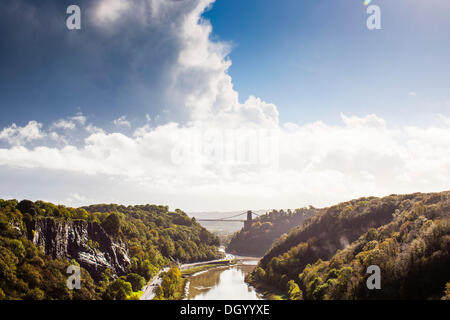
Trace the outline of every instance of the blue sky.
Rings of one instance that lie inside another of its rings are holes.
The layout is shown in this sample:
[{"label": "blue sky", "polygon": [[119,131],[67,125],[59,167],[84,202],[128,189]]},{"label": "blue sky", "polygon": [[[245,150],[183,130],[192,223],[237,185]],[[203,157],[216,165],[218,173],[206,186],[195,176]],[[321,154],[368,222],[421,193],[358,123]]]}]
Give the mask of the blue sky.
[{"label": "blue sky", "polygon": [[[380,6],[382,14],[382,30],[369,31],[366,27],[366,8],[361,1],[305,1],[287,0],[274,2],[270,0],[224,1],[219,0],[205,16],[211,19],[217,38],[230,41],[235,45],[230,55],[233,62],[230,72],[237,89],[243,97],[253,94],[276,104],[280,108],[281,121],[306,122],[314,120],[338,121],[340,112],[359,115],[373,113],[400,123],[422,121],[434,113],[449,114],[450,105],[446,104],[450,99],[450,18],[450,2],[440,0],[423,1],[417,0],[377,1],[371,2]],[[416,92],[416,97],[409,96],[409,92]]]},{"label": "blue sky", "polygon": [[[447,190],[450,170],[450,2],[446,0],[373,0],[381,9],[381,30],[368,31],[366,8],[361,0],[216,0],[2,0],[0,15],[0,178],[0,198],[43,200],[77,206],[95,203],[164,204],[189,211],[224,211],[248,209],[296,208],[308,205],[324,206],[358,197]],[[82,28],[79,32],[66,29],[66,8],[73,3],[81,6]]]},{"label": "blue sky", "polygon": [[[242,102],[251,94],[278,105],[281,122],[303,123],[318,120],[334,123],[340,120],[340,113],[362,115],[374,113],[395,123],[414,123],[433,120],[434,113],[449,114],[450,60],[449,18],[450,2],[441,0],[423,1],[419,0],[373,1],[382,8],[382,30],[370,31],[366,28],[366,13],[362,1],[334,1],[324,0],[308,1],[286,0],[218,0],[204,16],[213,23],[213,39],[232,43],[231,59],[233,64],[229,71]],[[27,10],[18,10],[13,14],[5,9],[0,16],[0,59],[2,74],[0,81],[0,125],[5,126],[13,122],[24,125],[31,118],[45,123],[79,112],[90,115],[96,123],[105,124],[125,113],[137,120],[146,113],[152,116],[162,115],[167,102],[160,100],[158,93],[164,52],[152,52],[147,48],[158,44],[148,39],[151,30],[142,30],[130,37],[134,29],[125,25],[115,37],[92,31],[90,20],[85,23],[82,32],[69,33],[64,26],[66,5],[74,1],[43,1],[34,9],[32,16],[37,23],[27,23]],[[155,63],[139,64],[137,79],[130,76],[135,51],[145,51],[147,61],[154,59]],[[81,0],[83,9],[89,13],[91,4]],[[137,90],[132,81],[138,81],[145,89]]]}]

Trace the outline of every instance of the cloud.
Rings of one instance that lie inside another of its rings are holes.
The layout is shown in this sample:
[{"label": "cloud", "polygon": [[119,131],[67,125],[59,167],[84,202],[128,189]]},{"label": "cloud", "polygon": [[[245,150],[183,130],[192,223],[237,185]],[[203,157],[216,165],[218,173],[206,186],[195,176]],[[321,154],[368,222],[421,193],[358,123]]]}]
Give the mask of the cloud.
[{"label": "cloud", "polygon": [[418,94],[416,92],[412,91],[407,94],[410,96],[415,96]]},{"label": "cloud", "polygon": [[72,193],[64,201],[65,205],[75,207],[83,206],[84,205],[95,202],[95,200],[91,199],[88,197],[84,195],[77,193]]},{"label": "cloud", "polygon": [[113,120],[113,123],[117,126],[124,126],[131,127],[131,123],[126,119],[126,116],[122,116],[117,119]]},{"label": "cloud", "polygon": [[[374,115],[364,117],[343,117],[342,125],[331,126],[319,121],[302,125],[288,124],[277,129],[278,135],[277,144],[268,146],[273,147],[279,163],[274,167],[257,159],[253,162],[243,162],[234,157],[236,149],[224,148],[220,159],[233,159],[229,162],[219,161],[216,154],[210,152],[227,136],[216,133],[236,133],[239,137],[243,131],[216,126],[213,133],[209,132],[210,127],[201,123],[184,126],[174,123],[152,127],[148,125],[136,128],[132,136],[116,133],[97,132],[87,136],[82,147],[67,145],[61,148],[43,146],[32,148],[18,146],[8,149],[0,149],[0,166],[11,166],[31,170],[45,170],[71,172],[78,176],[97,176],[99,185],[109,185],[113,180],[128,185],[116,201],[130,203],[139,193],[141,201],[156,194],[179,207],[190,209],[211,209],[215,206],[224,209],[287,207],[296,207],[309,204],[320,206],[359,196],[448,189],[447,177],[450,173],[450,127],[425,127],[407,126],[389,129],[384,120]],[[173,154],[179,143],[189,143],[189,137],[200,136],[201,149],[190,148],[192,158],[212,161],[174,161]],[[101,188],[95,191],[98,198],[107,198],[109,194]],[[72,194],[79,193],[80,186],[74,184]],[[203,197],[214,203],[206,205],[202,201]],[[248,146],[243,149],[248,153],[253,147]],[[257,148],[261,148],[260,141],[256,138]]]},{"label": "cloud", "polygon": [[[49,91],[70,93],[72,105],[96,106],[89,111],[106,126],[110,119],[110,111],[115,109],[133,119],[148,114],[155,118],[159,113],[163,122],[174,121],[183,124],[193,121],[205,121],[228,122],[231,126],[242,118],[255,124],[276,125],[278,119],[270,103],[251,97],[240,97],[234,88],[231,77],[228,73],[231,63],[228,55],[231,48],[230,44],[223,41],[213,41],[212,26],[202,15],[214,2],[213,0],[78,0],[82,11],[82,30],[90,30],[77,37],[60,26],[60,6],[50,1],[39,7],[33,0],[21,0],[19,5],[14,0],[6,0],[4,12],[0,11],[0,29],[13,29],[21,36],[19,41],[9,32],[5,32],[5,42],[17,45],[11,49],[24,53],[11,61],[6,71],[15,75],[14,82],[9,85],[19,92],[24,87],[29,88],[29,100],[36,101],[42,111],[50,114],[60,107],[62,101],[44,94]],[[33,82],[22,72],[16,72],[25,66],[35,71],[36,78]],[[45,33],[36,33],[30,26],[41,27],[47,25]],[[69,123],[59,123],[68,127]],[[45,93],[38,96],[35,92]]]},{"label": "cloud", "polygon": [[69,121],[62,119],[53,124],[53,127],[58,129],[62,129],[69,130],[75,129],[76,125],[74,122]]},{"label": "cloud", "polygon": [[[214,0],[203,0],[191,1],[152,1],[153,9],[158,12],[164,12],[162,20],[157,20],[164,24],[170,21],[168,30],[175,32],[178,42],[177,48],[178,50],[177,59],[171,67],[171,80],[166,91],[169,97],[172,113],[184,115],[180,118],[189,121],[207,121],[211,123],[216,122],[234,127],[242,121],[257,125],[273,126],[278,124],[278,112],[273,104],[267,103],[256,97],[249,97],[244,103],[240,103],[238,93],[234,90],[232,80],[228,72],[232,61],[227,57],[230,51],[230,45],[224,42],[211,42],[212,27],[210,22],[201,17],[202,13],[213,4]],[[173,22],[173,16],[178,18],[178,22]]]},{"label": "cloud", "polygon": [[442,122],[446,125],[450,127],[450,117],[447,117],[441,114],[438,115]]},{"label": "cloud", "polygon": [[105,133],[105,131],[103,129],[99,128],[92,124],[88,124],[85,128],[86,132],[87,132],[91,134],[96,133]]},{"label": "cloud", "polygon": [[366,117],[362,118],[354,116],[352,117],[348,117],[341,113],[341,118],[344,123],[349,127],[375,127],[382,128],[386,127],[386,121],[378,117],[374,114],[367,115]]},{"label": "cloud", "polygon": [[79,113],[75,116],[71,117],[69,117],[69,120],[76,122],[80,125],[85,125],[86,121],[86,117],[81,113]]},{"label": "cloud", "polygon": [[[156,116],[151,124],[149,114],[144,125],[135,126],[126,118],[132,116],[127,112],[112,123],[130,128],[133,133],[126,134],[108,130],[99,124],[88,123],[84,115],[61,119],[83,129],[69,132],[63,145],[53,146],[43,137],[51,138],[36,121],[30,121],[28,130],[13,125],[0,131],[0,139],[11,142],[12,147],[0,149],[0,178],[7,170],[10,183],[8,192],[56,201],[89,202],[143,203],[148,202],[163,203],[189,210],[224,210],[298,207],[310,204],[322,206],[364,195],[377,195],[447,189],[450,170],[450,129],[447,118],[433,126],[410,126],[390,127],[385,120],[374,114],[359,116],[341,114],[341,123],[332,125],[319,121],[300,125],[293,123],[280,124],[278,106],[254,96],[240,98],[228,73],[231,63],[228,44],[211,40],[212,25],[202,18],[202,13],[214,2],[210,0],[137,0],[132,2],[103,0],[95,2],[93,19],[101,32],[118,38],[125,51],[134,53],[121,60],[125,66],[118,71],[107,50],[97,52],[91,59],[108,71],[102,80],[116,74],[124,75],[124,87],[142,98],[146,106],[164,101],[167,122]],[[28,192],[24,193],[19,177],[22,172],[26,172]],[[129,50],[128,44],[140,42],[139,50]],[[25,143],[40,139],[40,145],[29,146]],[[131,99],[124,105],[133,107],[136,101]]]},{"label": "cloud", "polygon": [[26,126],[22,127],[18,126],[14,123],[9,127],[3,129],[0,133],[0,140],[6,140],[9,144],[14,145],[19,145],[43,138],[45,137],[45,133],[41,131],[42,124],[35,121],[30,121]]},{"label": "cloud", "polygon": [[76,128],[78,126],[76,125],[84,126],[86,122],[86,117],[81,113],[79,113],[75,116],[69,117],[66,119],[60,119],[52,124],[51,128],[54,129],[72,130]]},{"label": "cloud", "polygon": [[105,24],[112,23],[118,19],[122,13],[130,7],[130,3],[125,0],[110,0],[106,1],[100,1],[100,2],[95,9],[95,16],[97,19],[98,23]]}]

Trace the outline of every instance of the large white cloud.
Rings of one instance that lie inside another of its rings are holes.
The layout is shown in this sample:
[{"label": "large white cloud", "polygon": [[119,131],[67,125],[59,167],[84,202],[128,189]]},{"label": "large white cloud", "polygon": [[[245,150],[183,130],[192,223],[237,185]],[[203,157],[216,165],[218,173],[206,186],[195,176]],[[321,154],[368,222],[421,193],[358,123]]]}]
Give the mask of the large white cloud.
[{"label": "large white cloud", "polygon": [[[218,150],[218,145],[239,144],[226,133],[242,133],[239,128],[235,131],[217,127],[214,132],[198,123],[186,127],[175,123],[152,127],[148,125],[136,129],[133,135],[129,136],[115,132],[100,132],[89,134],[81,148],[69,144],[62,148],[17,146],[9,149],[0,149],[0,166],[20,168],[31,170],[55,170],[83,176],[100,177],[94,194],[84,194],[80,184],[74,184],[70,194],[81,195],[77,198],[82,205],[84,199],[109,199],[111,188],[103,189],[104,185],[116,184],[121,191],[115,199],[119,202],[129,203],[134,201],[145,202],[156,194],[172,205],[189,209],[219,209],[293,207],[309,204],[324,205],[358,196],[448,189],[448,177],[450,173],[450,127],[443,122],[433,127],[405,127],[389,128],[382,119],[370,115],[363,118],[352,117],[351,123],[344,116],[342,125],[331,126],[321,122],[302,125],[289,124],[272,131],[257,129],[256,133],[277,132],[277,143],[266,145],[271,153],[277,157],[276,162],[264,162],[259,159],[237,158],[235,149],[223,148],[219,157],[210,150]],[[261,152],[261,138],[250,135],[250,144],[257,142],[256,150]],[[184,148],[180,160],[173,155],[181,143]],[[32,180],[28,182],[37,185],[43,182]],[[245,150],[251,153],[252,146],[246,146]],[[369,127],[368,122],[376,125]]]},{"label": "large white cloud", "polygon": [[[124,116],[116,121],[117,126],[112,131],[96,127],[84,117],[63,119],[59,127],[70,127],[72,136],[65,134],[63,145],[54,146],[47,141],[54,133],[51,126],[45,131],[43,125],[34,121],[22,129],[14,125],[1,131],[0,138],[9,142],[11,146],[0,149],[0,177],[8,176],[9,184],[0,186],[0,194],[12,194],[80,205],[92,202],[142,203],[150,202],[167,204],[189,210],[221,210],[298,207],[310,204],[321,206],[363,195],[375,195],[448,189],[448,177],[450,173],[450,127],[448,119],[443,116],[432,126],[409,126],[391,127],[385,120],[373,115],[362,117],[341,115],[342,124],[332,125],[320,122],[299,125],[293,123],[279,124],[277,106],[252,96],[241,103],[228,71],[231,64],[228,44],[210,41],[212,26],[200,17],[202,12],[212,4],[213,0],[190,0],[180,1],[146,0],[130,2],[116,0],[108,7],[109,0],[99,1],[96,13],[99,27],[114,33],[114,25],[129,21],[133,14],[135,23],[150,25],[167,39],[176,39],[177,46],[173,46],[177,58],[171,65],[165,94],[179,107],[168,112],[184,114],[185,121],[155,125],[149,118],[144,126],[136,126]],[[21,172],[26,172],[26,193],[22,179],[13,180]],[[38,146],[28,143],[42,141]]]},{"label": "large white cloud", "polygon": [[143,44],[142,55],[133,55],[133,63],[137,71],[142,66],[159,62],[145,60],[153,56],[146,51],[151,50],[173,50],[170,55],[175,57],[168,68],[162,69],[166,74],[161,81],[165,83],[164,93],[164,99],[171,110],[165,110],[185,121],[204,121],[226,123],[230,126],[235,126],[242,121],[259,125],[274,126],[278,125],[278,113],[275,106],[267,103],[258,98],[250,97],[243,103],[239,102],[238,94],[233,88],[232,80],[228,72],[231,62],[227,57],[230,47],[227,43],[210,41],[212,27],[208,20],[202,19],[202,13],[213,4],[214,0],[139,0],[131,2],[120,0],[101,0],[95,7],[95,13],[92,18],[100,28],[112,34],[123,34],[123,25],[132,23],[146,29],[152,41],[153,48]]}]

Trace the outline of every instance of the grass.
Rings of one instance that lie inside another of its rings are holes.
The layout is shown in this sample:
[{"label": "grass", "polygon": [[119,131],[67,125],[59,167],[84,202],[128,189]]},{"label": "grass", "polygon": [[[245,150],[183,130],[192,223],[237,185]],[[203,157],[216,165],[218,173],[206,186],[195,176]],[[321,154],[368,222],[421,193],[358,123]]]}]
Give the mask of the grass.
[{"label": "grass", "polygon": [[227,266],[235,264],[236,262],[231,260],[227,260],[225,261],[221,261],[209,264],[203,265],[198,266],[187,269],[182,271],[182,276],[190,276],[199,272],[212,268],[220,266]]},{"label": "grass", "polygon": [[126,299],[127,300],[139,300],[139,299],[144,293],[144,291],[140,291],[136,292],[132,292]]}]

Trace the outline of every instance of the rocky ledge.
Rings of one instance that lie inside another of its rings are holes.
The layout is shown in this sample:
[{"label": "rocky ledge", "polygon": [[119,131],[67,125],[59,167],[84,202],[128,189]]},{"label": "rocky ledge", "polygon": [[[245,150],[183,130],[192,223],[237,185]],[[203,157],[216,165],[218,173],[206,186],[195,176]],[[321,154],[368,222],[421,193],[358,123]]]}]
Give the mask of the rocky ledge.
[{"label": "rocky ledge", "polygon": [[46,254],[56,258],[61,258],[74,259],[84,268],[88,271],[94,280],[99,280],[103,271],[107,268],[111,269],[113,273],[119,276],[125,274],[130,262],[127,248],[123,243],[115,242],[98,223],[94,223],[78,220],[72,221],[68,221],[50,218],[40,218],[32,221],[28,227],[28,237],[37,246],[44,248]]}]

